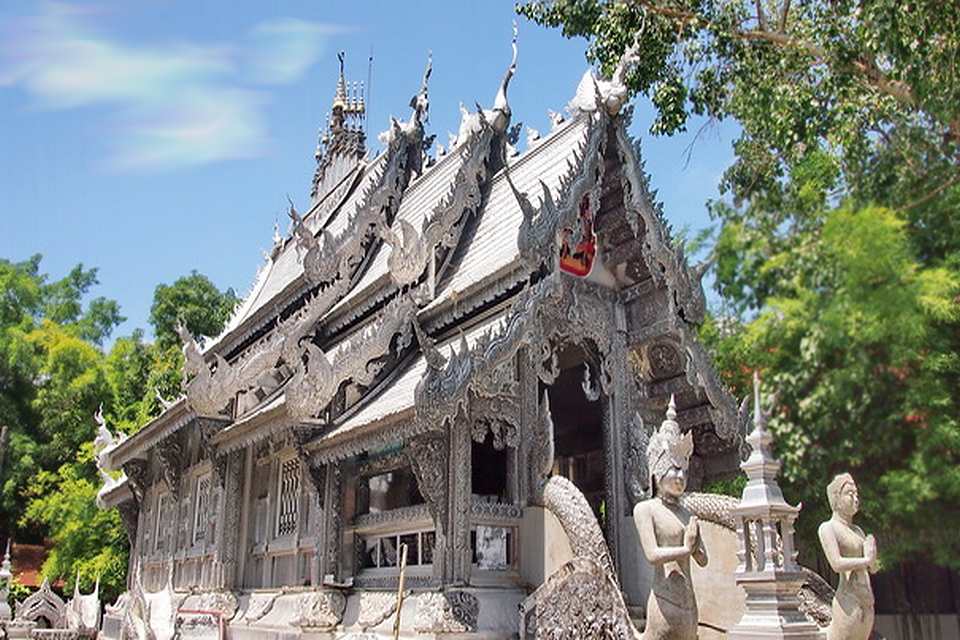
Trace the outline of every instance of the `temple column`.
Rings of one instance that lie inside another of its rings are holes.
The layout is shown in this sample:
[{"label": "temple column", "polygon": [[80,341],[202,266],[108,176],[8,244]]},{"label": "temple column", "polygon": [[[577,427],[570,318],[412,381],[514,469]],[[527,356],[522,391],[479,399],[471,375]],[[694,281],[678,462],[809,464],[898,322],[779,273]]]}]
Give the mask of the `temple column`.
[{"label": "temple column", "polygon": [[[230,590],[236,586],[238,551],[240,541],[243,489],[244,461],[243,451],[236,451],[226,455],[225,468],[218,478],[221,484],[222,496],[221,505],[218,516],[219,524],[214,553],[214,588],[224,590]],[[217,465],[221,461],[215,460],[213,464]]]},{"label": "temple column", "polygon": [[455,583],[467,583],[470,577],[472,558],[470,542],[470,517],[472,474],[472,442],[469,422],[465,420],[451,426],[450,442],[449,469],[446,479],[449,485],[448,495],[450,519],[450,567],[449,578]]},{"label": "temple column", "polygon": [[321,576],[332,576],[335,581],[341,581],[343,577],[341,565],[342,513],[342,474],[341,461],[332,462],[326,466],[326,495],[324,501],[324,529],[323,552],[321,562]]},{"label": "temple column", "polygon": [[235,585],[241,588],[244,584],[246,573],[246,562],[250,545],[250,522],[253,503],[251,496],[254,461],[254,452],[253,447],[248,447],[240,451],[243,468],[243,483],[241,495],[240,522],[237,543],[237,562],[234,581]]}]

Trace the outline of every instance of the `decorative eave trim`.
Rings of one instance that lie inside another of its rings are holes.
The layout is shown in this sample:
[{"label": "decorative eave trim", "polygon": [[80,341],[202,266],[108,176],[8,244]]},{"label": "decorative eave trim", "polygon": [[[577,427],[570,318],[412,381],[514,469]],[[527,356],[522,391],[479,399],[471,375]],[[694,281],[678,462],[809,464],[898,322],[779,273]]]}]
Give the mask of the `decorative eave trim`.
[{"label": "decorative eave trim", "polygon": [[[421,426],[414,419],[414,407],[409,407],[398,412],[379,419],[345,433],[322,437],[308,444],[306,448],[309,452],[313,461],[320,464],[342,460],[376,448],[381,448],[397,441],[405,441],[431,430]],[[385,427],[396,425],[396,428],[387,430]]]},{"label": "decorative eave trim", "polygon": [[260,410],[235,423],[228,428],[220,431],[211,441],[220,455],[225,455],[257,443],[282,431],[304,423],[291,417],[287,413],[285,403],[281,401],[274,406],[264,410]]},{"label": "decorative eave trim", "polygon": [[114,486],[98,495],[98,502],[104,509],[116,507],[122,503],[133,500],[135,496],[129,484],[129,478],[123,477]]},{"label": "decorative eave trim", "polygon": [[160,442],[199,416],[187,406],[185,398],[182,397],[162,413],[148,423],[136,433],[117,445],[107,456],[108,468],[114,470],[120,469],[122,465],[134,458],[144,457],[147,451]]}]

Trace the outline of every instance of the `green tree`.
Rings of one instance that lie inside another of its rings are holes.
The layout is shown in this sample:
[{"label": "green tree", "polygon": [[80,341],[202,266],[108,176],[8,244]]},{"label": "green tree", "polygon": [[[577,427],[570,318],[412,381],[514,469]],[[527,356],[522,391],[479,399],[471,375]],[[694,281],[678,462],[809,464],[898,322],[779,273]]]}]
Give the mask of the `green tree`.
[{"label": "green tree", "polygon": [[802,539],[815,550],[815,528],[830,513],[823,488],[833,475],[849,469],[860,483],[865,527],[879,533],[886,561],[921,556],[957,568],[960,545],[951,533],[960,523],[960,514],[950,507],[960,501],[960,403],[955,393],[960,376],[960,354],[949,336],[960,323],[960,275],[944,267],[923,267],[915,257],[902,218],[886,208],[841,209],[825,214],[818,242],[801,243],[777,256],[779,262],[812,265],[773,291],[763,312],[750,322],[710,319],[702,333],[714,347],[721,374],[743,393],[747,392],[749,373],[755,368],[762,370],[766,387],[777,391],[778,405],[770,422],[784,466],[784,484],[789,494],[803,499],[804,514],[799,523]]},{"label": "green tree", "polygon": [[0,424],[10,425],[0,476],[0,527],[19,526],[17,531],[4,531],[24,540],[52,539],[54,546],[42,570],[47,577],[65,579],[69,590],[79,570],[84,590],[100,575],[105,598],[112,599],[123,587],[127,561],[127,539],[116,510],[100,511],[94,502],[100,485],[92,455],[95,410],[102,405],[111,429],[132,433],[161,412],[156,392],[170,399],[179,394],[182,355],[173,328],[176,318],[183,317],[192,332],[218,334],[235,301],[232,291],[219,292],[205,276],[195,273],[156,289],[151,317],[158,340],[147,344],[141,331],[116,339],[106,354],[102,345],[122,319],[117,302],[101,297],[84,302],[97,282],[96,270],[77,265],[62,279],[52,280],[40,270],[40,255],[19,263],[0,260]]},{"label": "green tree", "polygon": [[221,292],[205,275],[192,271],[189,275],[183,276],[170,285],[161,284],[156,287],[150,314],[150,321],[153,326],[157,345],[164,349],[180,343],[174,328],[179,318],[192,333],[197,336],[215,336],[220,332],[237,303],[237,297],[231,288]]},{"label": "green tree", "polygon": [[95,478],[91,443],[81,446],[75,459],[63,465],[55,472],[41,471],[34,477],[26,494],[29,504],[23,516],[24,522],[42,526],[54,545],[41,568],[45,576],[64,578],[69,592],[79,573],[82,589],[89,591],[95,580],[100,579],[102,600],[113,601],[125,588],[127,564],[127,539],[125,530],[115,509],[104,510],[97,507],[95,500],[99,485]]},{"label": "green tree", "polygon": [[[95,269],[86,270],[79,264],[64,278],[52,281],[40,271],[41,256],[36,255],[25,261],[16,263],[0,259],[0,422],[9,427],[9,444],[0,473],[0,521],[13,524],[21,521],[24,504],[22,497],[33,476],[41,470],[54,471],[73,458],[78,447],[93,437],[92,415],[101,401],[109,407],[113,401],[102,365],[102,353],[97,343],[108,337],[121,318],[115,301],[98,298],[84,306],[83,299],[97,282]],[[36,537],[41,531],[18,531]]]},{"label": "green tree", "polygon": [[541,23],[590,40],[587,57],[609,71],[636,37],[638,61],[628,79],[630,87],[650,98],[658,114],[650,128],[652,134],[670,134],[685,129],[692,115],[735,119],[743,131],[734,144],[736,159],[725,173],[722,185],[737,202],[755,202],[773,222],[791,186],[790,173],[812,155],[826,150],[836,163],[841,194],[855,199],[858,205],[875,201],[902,210],[921,261],[944,260],[960,247],[960,222],[949,207],[939,206],[946,198],[957,204],[960,154],[960,10],[958,3],[886,0],[864,3],[851,0],[803,2],[784,0],[705,2],[701,0],[550,0],[529,2],[518,11]]}]

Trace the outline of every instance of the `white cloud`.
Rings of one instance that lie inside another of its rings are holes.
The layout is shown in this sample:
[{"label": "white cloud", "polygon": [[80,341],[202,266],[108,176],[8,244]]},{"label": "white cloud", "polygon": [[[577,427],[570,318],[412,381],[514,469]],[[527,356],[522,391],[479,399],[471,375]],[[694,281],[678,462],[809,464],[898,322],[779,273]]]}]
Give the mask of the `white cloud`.
[{"label": "white cloud", "polygon": [[317,61],[323,54],[331,36],[344,31],[338,26],[289,18],[261,22],[250,32],[253,46],[250,52],[250,64],[254,79],[266,83],[289,83],[301,77],[309,67]]},{"label": "white cloud", "polygon": [[88,107],[107,108],[108,138],[112,153],[107,162],[112,168],[141,170],[178,168],[258,155],[265,148],[268,137],[264,108],[269,95],[244,80],[245,72],[253,83],[291,82],[299,78],[322,55],[324,43],[335,27],[290,19],[271,21],[253,28],[256,55],[244,66],[237,61],[245,58],[235,47],[175,43],[147,45],[125,43],[95,31],[85,12],[64,4],[48,4],[37,15],[12,21],[0,35],[0,87],[17,87],[31,97],[37,107],[54,110]]}]

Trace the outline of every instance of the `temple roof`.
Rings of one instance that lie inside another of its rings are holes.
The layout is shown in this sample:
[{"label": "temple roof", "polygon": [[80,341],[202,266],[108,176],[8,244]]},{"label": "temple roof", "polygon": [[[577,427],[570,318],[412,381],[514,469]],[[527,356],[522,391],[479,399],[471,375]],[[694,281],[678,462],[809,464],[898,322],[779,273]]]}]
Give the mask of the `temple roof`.
[{"label": "temple roof", "polygon": [[[409,363],[396,371],[394,377],[385,381],[383,385],[358,405],[353,413],[310,445],[311,449],[324,451],[319,457],[341,458],[361,450],[370,444],[367,440],[383,440],[385,427],[404,421],[404,425],[386,432],[386,439],[398,439],[416,435],[412,430],[415,424],[410,419],[413,415],[415,391],[428,365],[422,353],[418,353]],[[464,343],[470,348],[486,333],[496,328],[506,314],[502,308],[465,329],[459,328],[464,331],[448,337],[438,345],[440,352],[447,357],[462,349]],[[338,446],[349,441],[352,446],[344,448]]]},{"label": "temple roof", "polygon": [[[531,141],[523,154],[507,158],[509,110],[502,91],[502,107],[465,115],[456,146],[436,163],[422,169],[428,64],[417,106],[408,123],[392,122],[385,151],[371,161],[361,161],[316,199],[302,219],[291,207],[294,235],[277,240],[249,295],[236,310],[221,335],[207,342],[202,355],[187,335],[188,387],[198,381],[228,393],[183,398],[110,453],[113,467],[141,454],[201,414],[226,425],[213,439],[221,452],[235,450],[280,429],[305,427],[311,439],[307,446],[321,457],[336,459],[431,427],[414,418],[416,386],[431,372],[411,335],[412,325],[439,340],[441,354],[449,356],[463,329],[470,347],[505,314],[506,302],[543,267],[552,271],[561,230],[571,227],[588,196],[601,216],[600,194],[607,186],[623,200],[619,219],[630,219],[629,247],[650,267],[645,276],[668,289],[669,324],[657,329],[677,333],[695,366],[703,359],[690,344],[694,314],[677,314],[675,307],[699,289],[680,254],[675,252],[649,193],[638,155],[626,135],[626,122],[617,109],[600,106],[597,82],[586,76],[578,90],[582,105],[542,139]],[[711,404],[731,414],[726,398],[710,376],[700,378]],[[624,167],[624,182],[618,172],[603,183],[606,163]],[[346,402],[344,388],[350,385],[361,396]],[[271,386],[258,381],[268,373],[275,378]],[[513,72],[513,63],[502,84],[503,91]],[[339,409],[331,400],[340,392]],[[541,262],[531,263],[531,250]]]}]

